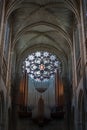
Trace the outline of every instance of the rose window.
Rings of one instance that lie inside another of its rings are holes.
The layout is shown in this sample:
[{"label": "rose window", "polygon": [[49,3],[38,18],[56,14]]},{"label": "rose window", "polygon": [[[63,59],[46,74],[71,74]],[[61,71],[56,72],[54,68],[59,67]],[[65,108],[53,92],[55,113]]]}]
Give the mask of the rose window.
[{"label": "rose window", "polygon": [[38,51],[38,52],[33,53],[27,56],[24,62],[23,63],[22,68],[24,73],[25,69],[31,78],[36,80],[37,81],[45,81],[49,79],[54,76],[55,73],[58,68],[60,74],[61,72],[61,63],[58,59],[56,55],[50,54],[52,53],[42,51]]}]

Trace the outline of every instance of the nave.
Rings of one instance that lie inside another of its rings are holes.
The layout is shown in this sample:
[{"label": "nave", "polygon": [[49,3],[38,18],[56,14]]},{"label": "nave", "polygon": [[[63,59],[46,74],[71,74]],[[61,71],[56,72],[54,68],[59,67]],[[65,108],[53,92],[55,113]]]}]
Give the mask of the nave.
[{"label": "nave", "polygon": [[[40,129],[45,130],[87,130],[87,0],[0,0],[0,130],[36,130]],[[49,115],[56,115],[57,117],[56,108],[64,107],[64,112],[65,112],[63,120],[55,120]],[[34,122],[33,117],[41,115],[43,118],[45,114],[50,120],[46,125],[44,121],[40,124]],[[27,116],[29,114],[33,116],[26,118],[20,119],[18,113],[18,112]],[[42,100],[40,97],[42,94]],[[44,125],[42,127],[38,125]]]}]

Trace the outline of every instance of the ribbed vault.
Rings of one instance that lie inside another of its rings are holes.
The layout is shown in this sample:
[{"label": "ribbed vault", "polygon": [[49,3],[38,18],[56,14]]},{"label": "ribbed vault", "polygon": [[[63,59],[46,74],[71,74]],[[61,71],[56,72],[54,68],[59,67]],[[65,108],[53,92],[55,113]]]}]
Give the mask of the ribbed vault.
[{"label": "ribbed vault", "polygon": [[78,2],[73,0],[20,0],[10,0],[10,1],[7,6],[6,16],[7,20],[11,15],[12,21],[13,32],[12,43],[12,51],[15,51],[16,55],[17,62],[19,65],[19,61],[28,55],[28,53],[29,53],[36,50],[47,50],[54,53],[59,57],[63,64],[64,68],[63,70],[66,70],[66,66],[71,62],[71,59],[68,59],[71,57],[72,53],[72,38],[73,24],[74,18],[75,16],[78,22],[79,18],[79,13]]}]

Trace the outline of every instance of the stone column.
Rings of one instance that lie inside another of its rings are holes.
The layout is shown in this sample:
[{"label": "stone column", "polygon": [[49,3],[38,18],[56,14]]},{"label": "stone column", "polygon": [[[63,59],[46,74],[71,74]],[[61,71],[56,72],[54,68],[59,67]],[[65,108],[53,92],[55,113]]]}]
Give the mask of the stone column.
[{"label": "stone column", "polygon": [[4,35],[4,29],[5,15],[5,0],[2,0],[2,7],[3,5],[2,10],[1,23],[0,37],[0,77],[1,75],[2,71],[1,73],[2,69],[1,66],[2,68],[2,61],[3,53],[3,49]]},{"label": "stone column", "polygon": [[[12,31],[11,20],[10,22],[9,25],[10,23],[10,28],[9,41],[8,55],[7,63],[7,67],[6,80],[6,91],[7,89],[6,98],[6,119],[5,130],[8,130],[8,110],[11,106],[11,41]],[[8,23],[8,20],[7,21]]]},{"label": "stone column", "polygon": [[87,129],[87,65],[86,52],[86,36],[85,27],[84,14],[84,10],[83,6],[85,3],[84,2],[86,1],[80,0],[80,7],[81,21],[81,31],[82,41],[82,45],[81,43],[82,47],[82,56],[81,56],[83,60],[82,62],[83,68],[83,84],[85,96],[84,100],[85,102],[85,129]]},{"label": "stone column", "polygon": [[[73,47],[72,58],[73,62],[72,60],[73,66],[72,64],[73,69],[72,67],[73,73],[73,102],[72,103],[74,104],[72,104],[74,107],[74,111],[75,109],[74,114],[74,123],[75,127],[74,125],[75,130],[78,130],[77,123],[78,125],[78,114],[77,101],[77,96],[76,92],[77,86],[77,74],[76,61],[76,55],[75,51],[76,53],[75,48],[75,43],[76,45],[75,40],[75,29],[74,31],[75,27],[73,27]],[[74,26],[75,26],[75,25],[74,24]],[[77,26],[77,25],[76,24],[76,26]]]}]

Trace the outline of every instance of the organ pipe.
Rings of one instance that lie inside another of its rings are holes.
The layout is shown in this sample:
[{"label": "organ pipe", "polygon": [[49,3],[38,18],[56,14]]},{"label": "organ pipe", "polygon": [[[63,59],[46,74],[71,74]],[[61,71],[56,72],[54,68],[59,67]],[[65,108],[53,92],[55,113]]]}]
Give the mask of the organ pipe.
[{"label": "organ pipe", "polygon": [[64,104],[64,88],[61,77],[60,77],[58,69],[55,76],[55,102],[57,106],[63,106]]},{"label": "organ pipe", "polygon": [[19,104],[25,106],[27,106],[28,98],[28,77],[26,71],[25,72],[20,82],[20,86],[19,91],[20,91],[19,94],[20,92]]}]

